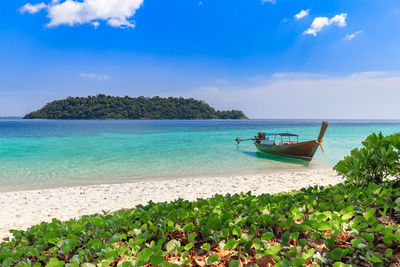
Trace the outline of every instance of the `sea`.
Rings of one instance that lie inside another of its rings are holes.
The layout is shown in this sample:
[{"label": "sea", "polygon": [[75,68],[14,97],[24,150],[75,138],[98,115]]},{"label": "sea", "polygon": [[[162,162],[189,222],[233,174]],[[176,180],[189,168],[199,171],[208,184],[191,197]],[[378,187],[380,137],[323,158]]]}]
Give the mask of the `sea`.
[{"label": "sea", "polygon": [[324,152],[319,149],[310,165],[306,165],[303,161],[271,156],[257,152],[251,141],[236,143],[235,138],[251,138],[259,132],[289,132],[299,135],[299,142],[317,138],[322,120],[42,120],[0,119],[0,191],[5,191],[86,185],[104,183],[117,183],[151,179],[167,179],[183,177],[212,177],[236,175],[255,174],[286,170],[308,170],[318,168],[331,168],[340,160],[349,155],[352,149],[361,146],[361,142],[370,134],[381,132],[386,135],[400,132],[400,121],[372,120],[330,120],[323,144]]}]

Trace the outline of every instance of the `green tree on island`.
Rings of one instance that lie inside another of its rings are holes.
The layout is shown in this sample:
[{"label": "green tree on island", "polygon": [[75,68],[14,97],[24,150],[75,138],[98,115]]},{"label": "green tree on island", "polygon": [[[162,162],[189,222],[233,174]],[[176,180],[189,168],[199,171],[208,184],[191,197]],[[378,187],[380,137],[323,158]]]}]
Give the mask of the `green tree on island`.
[{"label": "green tree on island", "polygon": [[247,119],[246,115],[241,111],[237,110],[225,111],[217,111],[205,102],[191,98],[173,97],[164,98],[157,96],[151,98],[142,96],[133,98],[128,96],[122,97],[107,96],[102,93],[96,96],[80,97],[71,97],[61,100],[56,100],[46,104],[43,108],[25,115],[24,119],[119,119]]}]

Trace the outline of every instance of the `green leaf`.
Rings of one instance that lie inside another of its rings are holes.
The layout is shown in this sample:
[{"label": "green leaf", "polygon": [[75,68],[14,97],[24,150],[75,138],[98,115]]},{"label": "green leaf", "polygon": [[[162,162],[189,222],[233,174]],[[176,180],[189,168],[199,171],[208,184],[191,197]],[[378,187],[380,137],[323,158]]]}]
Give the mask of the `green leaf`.
[{"label": "green leaf", "polygon": [[351,242],[351,243],[353,247],[357,247],[358,245],[362,243],[362,240],[358,238],[357,239],[353,239]]},{"label": "green leaf", "polygon": [[299,236],[299,232],[295,232],[291,234],[291,237],[293,240],[297,240]]},{"label": "green leaf", "polygon": [[392,243],[394,239],[394,235],[391,233],[387,233],[389,234],[385,234],[383,239],[384,243],[389,244],[387,245],[392,245]]},{"label": "green leaf", "polygon": [[343,249],[339,248],[335,248],[333,251],[328,253],[328,256],[333,259],[336,260],[340,260],[342,257],[344,253]]},{"label": "green leaf", "polygon": [[170,240],[166,245],[166,251],[170,253],[171,252],[175,251],[180,245],[180,242],[174,239]]},{"label": "green leaf", "polygon": [[319,222],[318,229],[319,231],[323,231],[330,230],[331,228],[331,227],[330,223],[326,222],[321,222],[320,224]]},{"label": "green leaf", "polygon": [[326,258],[321,255],[320,252],[317,252],[314,256],[314,257],[317,261],[318,262],[322,264],[328,264],[329,262]]},{"label": "green leaf", "polygon": [[183,264],[187,265],[193,262],[193,260],[191,259],[185,259],[183,262]]},{"label": "green leaf", "polygon": [[242,233],[240,228],[238,227],[233,227],[232,231],[232,235],[234,235],[238,237],[240,237]]},{"label": "green leaf", "polygon": [[239,260],[231,260],[229,264],[229,267],[239,267],[240,265],[240,264]]},{"label": "green leaf", "polygon": [[151,263],[154,267],[155,266],[159,265],[165,262],[165,260],[163,256],[159,255],[156,255],[152,257]]},{"label": "green leaf", "polygon": [[305,239],[302,239],[298,240],[298,245],[302,247],[305,247],[307,245],[307,241]]},{"label": "green leaf", "polygon": [[325,240],[325,243],[328,248],[330,248],[334,246],[335,242],[335,238],[329,238]]},{"label": "green leaf", "polygon": [[268,240],[274,238],[274,234],[270,232],[268,232],[266,233],[261,236],[261,240]]},{"label": "green leaf", "polygon": [[[125,267],[129,267],[133,266],[130,261],[125,261],[123,262],[118,264],[118,266]],[[110,263],[111,265],[111,262]]]},{"label": "green leaf", "polygon": [[189,253],[188,251],[183,251],[185,252],[181,253],[181,258],[185,258],[188,257]]},{"label": "green leaf", "polygon": [[281,241],[281,245],[284,246],[288,245],[288,243],[290,236],[290,232],[286,232],[282,234]]},{"label": "green leaf", "polygon": [[274,267],[292,267],[293,265],[293,263],[286,259],[284,259],[276,263]]},{"label": "green leaf", "polygon": [[336,262],[331,266],[336,267],[345,267],[350,266],[341,262]]},{"label": "green leaf", "polygon": [[229,229],[225,228],[223,229],[221,229],[221,236],[225,238],[227,238],[229,234]]},{"label": "green leaf", "polygon": [[219,260],[219,258],[218,254],[214,254],[210,255],[207,259],[207,263],[210,264],[211,264]]},{"label": "green leaf", "polygon": [[233,249],[236,244],[236,240],[232,239],[230,240],[225,244],[224,249],[229,250]]},{"label": "green leaf", "polygon": [[312,248],[305,253],[302,254],[304,255],[302,255],[305,260],[312,258],[314,254],[314,248]]},{"label": "green leaf", "polygon": [[270,246],[272,247],[268,247],[265,252],[265,255],[268,256],[275,256],[280,252],[281,248],[280,246]]},{"label": "green leaf", "polygon": [[179,246],[177,249],[177,253],[182,253],[180,252],[184,251],[184,246]]},{"label": "green leaf", "polygon": [[297,256],[297,252],[298,252],[296,248],[297,247],[292,247],[289,249],[290,250],[286,252],[286,254],[289,258],[293,258]]},{"label": "green leaf", "polygon": [[249,252],[251,247],[253,244],[253,242],[251,241],[247,241],[243,247],[246,252]]},{"label": "green leaf", "polygon": [[257,250],[261,249],[262,245],[260,244],[262,243],[256,242],[253,241],[253,244],[252,244],[255,249]]},{"label": "green leaf", "polygon": [[186,244],[184,248],[186,249],[184,250],[188,250],[187,251],[191,249],[192,247],[193,249],[194,244],[193,243],[190,243]]},{"label": "green leaf", "polygon": [[382,261],[379,257],[375,256],[373,256],[370,258],[370,262],[371,261],[374,263],[382,263]]},{"label": "green leaf", "polygon": [[[46,263],[46,267],[62,267],[64,266],[64,262],[62,261],[60,261],[56,258],[51,258],[47,264]],[[95,267],[95,265],[91,263],[86,263],[82,264],[82,267]]]},{"label": "green leaf", "polygon": [[192,231],[194,227],[194,224],[193,223],[189,223],[185,225],[184,230],[186,233]]},{"label": "green leaf", "polygon": [[1,266],[6,267],[10,267],[12,265],[13,261],[11,257],[8,257],[4,259]]},{"label": "green leaf", "polygon": [[305,264],[305,260],[303,258],[297,257],[298,258],[294,258],[293,261],[293,265],[296,267],[300,266],[304,266]]},{"label": "green leaf", "polygon": [[392,253],[393,253],[392,249],[388,248],[389,249],[386,249],[385,253],[385,257],[391,259],[392,257]]},{"label": "green leaf", "polygon": [[374,217],[375,212],[374,210],[370,210],[370,211],[364,213],[364,218],[367,220],[372,219],[370,218]]},{"label": "green leaf", "polygon": [[195,234],[197,233],[192,233],[190,234],[189,234],[188,238],[189,242],[193,242],[195,239],[197,235]]},{"label": "green leaf", "polygon": [[210,244],[209,243],[205,243],[200,247],[204,250],[209,251],[210,249]]},{"label": "green leaf", "polygon": [[343,215],[342,216],[341,218],[345,221],[346,221],[352,218],[353,217],[353,213],[347,213]]},{"label": "green leaf", "polygon": [[149,248],[145,248],[139,252],[138,255],[138,259],[143,261],[146,262],[148,261],[153,253]]},{"label": "green leaf", "polygon": [[361,235],[366,241],[371,242],[374,240],[374,235],[370,233],[362,233]]}]

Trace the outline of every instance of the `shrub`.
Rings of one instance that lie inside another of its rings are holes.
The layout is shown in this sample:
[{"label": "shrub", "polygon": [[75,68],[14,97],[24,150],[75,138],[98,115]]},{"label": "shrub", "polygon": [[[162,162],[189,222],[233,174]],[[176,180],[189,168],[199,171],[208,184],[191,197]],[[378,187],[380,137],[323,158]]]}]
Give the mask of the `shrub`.
[{"label": "shrub", "polygon": [[344,160],[339,161],[334,168],[337,172],[347,178],[346,181],[358,184],[367,184],[371,182],[374,182],[378,184],[382,183],[388,176],[395,176],[399,174],[400,168],[399,160],[400,156],[399,150],[400,144],[400,134],[393,135],[385,138],[381,133],[377,134],[373,133],[362,142],[363,146],[362,148],[357,148],[351,151],[351,155],[344,158]]},{"label": "shrub", "polygon": [[398,133],[387,137],[395,148],[398,150],[400,150],[400,133]]}]

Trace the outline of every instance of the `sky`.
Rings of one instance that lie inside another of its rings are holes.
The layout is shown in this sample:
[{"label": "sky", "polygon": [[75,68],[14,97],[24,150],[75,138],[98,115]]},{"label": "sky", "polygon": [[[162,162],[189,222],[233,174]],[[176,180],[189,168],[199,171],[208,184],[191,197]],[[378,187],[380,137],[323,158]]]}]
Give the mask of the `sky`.
[{"label": "sky", "polygon": [[206,101],[217,109],[241,109],[251,118],[356,119],[400,119],[399,99],[400,95],[400,0],[373,1],[367,0],[235,0],[11,0],[0,0],[0,116],[21,116],[39,108],[48,102],[70,96],[84,96],[102,93],[117,96],[175,96],[192,97]]}]

